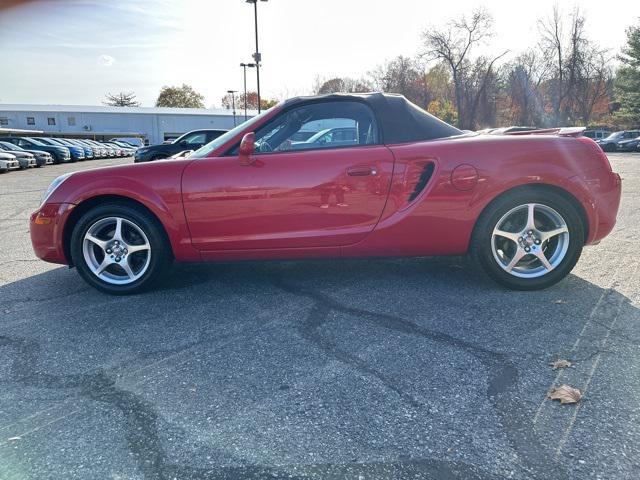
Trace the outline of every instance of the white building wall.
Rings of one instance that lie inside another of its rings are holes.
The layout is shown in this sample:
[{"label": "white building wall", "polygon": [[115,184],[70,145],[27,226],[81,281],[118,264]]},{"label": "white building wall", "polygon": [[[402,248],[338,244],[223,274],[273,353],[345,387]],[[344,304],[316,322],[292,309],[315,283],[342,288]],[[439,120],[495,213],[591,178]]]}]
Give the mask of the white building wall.
[{"label": "white building wall", "polygon": [[[47,133],[61,135],[82,135],[131,136],[135,134],[143,136],[150,144],[162,143],[166,136],[174,137],[192,130],[208,128],[215,129],[231,129],[234,125],[234,119],[231,111],[215,110],[133,108],[129,109],[116,109],[108,107],[91,107],[55,106],[35,106],[30,110],[28,105],[0,105],[0,119],[7,120],[5,127],[19,129],[41,130]],[[235,123],[240,124],[244,119],[244,115],[237,115]],[[28,124],[27,117],[34,117],[35,125]],[[55,125],[48,125],[48,118],[55,118]],[[106,111],[92,111],[101,109]]]}]

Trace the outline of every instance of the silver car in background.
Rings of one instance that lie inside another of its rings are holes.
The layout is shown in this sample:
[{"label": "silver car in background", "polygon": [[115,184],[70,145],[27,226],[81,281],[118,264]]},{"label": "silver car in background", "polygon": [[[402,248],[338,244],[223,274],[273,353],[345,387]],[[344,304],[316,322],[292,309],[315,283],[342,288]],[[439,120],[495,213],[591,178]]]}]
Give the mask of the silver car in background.
[{"label": "silver car in background", "polygon": [[20,168],[20,164],[14,155],[8,153],[0,152],[0,173],[4,173],[12,170],[16,170]]}]

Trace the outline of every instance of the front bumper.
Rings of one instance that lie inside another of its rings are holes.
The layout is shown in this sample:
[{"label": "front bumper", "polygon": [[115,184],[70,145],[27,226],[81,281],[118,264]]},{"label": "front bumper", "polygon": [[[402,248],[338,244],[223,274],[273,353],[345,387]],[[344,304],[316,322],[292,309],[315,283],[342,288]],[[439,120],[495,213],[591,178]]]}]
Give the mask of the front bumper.
[{"label": "front bumper", "polygon": [[64,249],[64,227],[69,216],[76,205],[65,203],[60,204],[45,204],[32,214],[30,218],[30,235],[33,249],[37,257],[48,262],[62,264],[70,264],[70,259],[67,258]]},{"label": "front bumper", "polygon": [[617,151],[622,152],[636,152],[638,149],[638,144],[624,145],[617,144]]},{"label": "front bumper", "polygon": [[37,156],[35,159],[37,166],[39,167],[47,165],[53,163],[52,159],[51,161],[50,158],[51,157],[43,156]]}]

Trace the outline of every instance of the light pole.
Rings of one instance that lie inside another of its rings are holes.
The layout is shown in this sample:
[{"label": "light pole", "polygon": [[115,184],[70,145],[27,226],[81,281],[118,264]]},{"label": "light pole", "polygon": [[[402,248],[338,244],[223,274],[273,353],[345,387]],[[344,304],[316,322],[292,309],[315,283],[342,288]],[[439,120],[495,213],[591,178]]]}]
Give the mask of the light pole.
[{"label": "light pole", "polygon": [[[258,34],[258,19],[257,0],[245,0],[246,2],[254,5],[255,31],[255,37],[256,49],[253,55],[254,60],[256,65],[257,83],[258,110],[259,114],[261,111],[261,102],[260,79],[260,69],[261,55],[259,51]],[[268,0],[260,0],[265,2]]]},{"label": "light pole", "polygon": [[228,90],[227,93],[232,95],[232,100],[233,117],[234,121],[234,128],[236,125],[236,118],[235,99],[235,94],[238,92],[234,90]]},{"label": "light pole", "polygon": [[247,115],[247,72],[247,67],[252,68],[256,67],[256,64],[252,63],[241,63],[240,66],[243,67],[244,73],[244,112],[245,120],[246,122],[248,118]]}]

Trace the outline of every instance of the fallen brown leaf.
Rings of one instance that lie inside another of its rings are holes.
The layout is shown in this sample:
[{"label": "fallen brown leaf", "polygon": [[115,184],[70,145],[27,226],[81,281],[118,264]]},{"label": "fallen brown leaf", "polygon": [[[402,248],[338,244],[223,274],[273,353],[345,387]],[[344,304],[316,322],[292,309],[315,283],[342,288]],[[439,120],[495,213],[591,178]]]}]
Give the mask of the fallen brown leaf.
[{"label": "fallen brown leaf", "polygon": [[552,400],[559,400],[561,404],[571,404],[576,403],[581,400],[582,395],[579,389],[577,389],[565,384],[564,384],[559,387],[551,390],[548,394],[548,398]]},{"label": "fallen brown leaf", "polygon": [[550,363],[549,365],[552,366],[553,370],[559,369],[562,368],[567,368],[572,366],[572,362],[563,359],[559,359],[555,361]]}]

